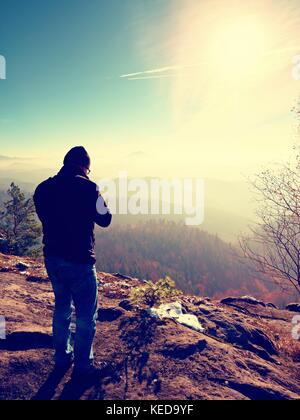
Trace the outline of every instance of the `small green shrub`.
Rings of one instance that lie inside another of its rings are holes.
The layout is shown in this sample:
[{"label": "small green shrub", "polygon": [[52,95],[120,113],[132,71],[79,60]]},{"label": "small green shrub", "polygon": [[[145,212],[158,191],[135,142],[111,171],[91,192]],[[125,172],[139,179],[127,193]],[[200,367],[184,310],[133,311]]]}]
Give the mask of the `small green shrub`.
[{"label": "small green shrub", "polygon": [[174,299],[179,298],[183,293],[176,289],[175,282],[168,276],[163,279],[161,279],[155,283],[151,281],[147,281],[145,285],[133,289],[131,293],[130,298],[131,302],[136,305],[146,305],[152,307],[165,303],[171,303]]}]

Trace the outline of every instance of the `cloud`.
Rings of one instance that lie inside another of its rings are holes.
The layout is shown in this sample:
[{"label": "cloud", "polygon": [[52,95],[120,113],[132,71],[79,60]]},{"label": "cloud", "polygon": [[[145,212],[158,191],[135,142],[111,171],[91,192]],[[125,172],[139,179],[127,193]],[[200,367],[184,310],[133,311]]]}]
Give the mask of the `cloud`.
[{"label": "cloud", "polygon": [[30,157],[20,157],[14,156],[0,155],[0,163],[7,163],[12,164],[22,162],[26,162],[34,160],[36,158]]},{"label": "cloud", "polygon": [[127,158],[139,158],[147,155],[146,154],[146,153],[140,150],[138,151],[136,151],[131,153],[127,155]]},{"label": "cloud", "polygon": [[4,156],[5,155],[0,155],[0,161],[10,161],[15,159],[14,157]]}]

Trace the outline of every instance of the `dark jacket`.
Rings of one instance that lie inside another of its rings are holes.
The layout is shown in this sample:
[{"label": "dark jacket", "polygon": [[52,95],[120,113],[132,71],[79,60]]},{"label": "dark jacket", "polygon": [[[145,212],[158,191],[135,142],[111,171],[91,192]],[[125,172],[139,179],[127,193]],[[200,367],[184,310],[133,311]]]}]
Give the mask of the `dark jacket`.
[{"label": "dark jacket", "polygon": [[102,215],[97,212],[96,206],[98,199],[102,201],[107,209],[99,192],[96,184],[90,181],[86,175],[78,168],[64,166],[60,172],[54,177],[47,180],[38,186],[34,195],[34,200],[37,213],[43,225],[44,241],[44,251],[45,257],[60,257],[72,262],[79,263],[95,263],[95,240],[94,231],[95,223],[101,227],[107,227],[111,224],[112,217],[108,209],[106,214]]}]

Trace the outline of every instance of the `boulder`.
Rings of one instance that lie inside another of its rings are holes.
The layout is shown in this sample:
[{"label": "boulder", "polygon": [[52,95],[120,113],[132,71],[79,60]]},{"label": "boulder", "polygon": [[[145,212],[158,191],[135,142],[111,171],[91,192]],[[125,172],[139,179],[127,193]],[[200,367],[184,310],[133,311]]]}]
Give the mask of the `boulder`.
[{"label": "boulder", "polygon": [[98,321],[103,322],[112,322],[116,320],[121,317],[123,313],[120,309],[114,308],[100,308],[98,311]]},{"label": "boulder", "polygon": [[291,312],[296,312],[300,313],[300,304],[294,303],[290,304],[286,307],[286,311],[287,310]]},{"label": "boulder", "polygon": [[133,306],[131,302],[129,301],[131,300],[122,300],[119,304],[119,306],[123,309],[127,311],[131,311],[133,310]]},{"label": "boulder", "polygon": [[277,309],[279,308],[274,304],[272,303],[267,303],[267,305],[266,306],[270,308]]},{"label": "boulder", "polygon": [[42,283],[50,281],[47,279],[49,278],[38,276],[29,275],[31,276],[27,276],[26,279],[28,282],[35,283]]},{"label": "boulder", "polygon": [[176,359],[186,359],[190,357],[196,353],[202,352],[206,347],[207,345],[207,341],[205,340],[199,340],[198,342],[194,343],[167,343],[165,349],[161,350],[161,353],[166,357],[168,357]]},{"label": "boulder", "polygon": [[113,276],[119,279],[124,280],[130,280],[128,281],[134,280],[133,278],[119,273],[114,273]]},{"label": "boulder", "polygon": [[253,297],[249,296],[244,296],[239,298],[231,297],[226,298],[221,301],[221,304],[230,305],[234,304],[245,303],[253,305],[259,305],[265,307],[266,307],[266,304],[263,302]]},{"label": "boulder", "polygon": [[6,340],[0,340],[0,350],[19,351],[23,351],[33,349],[43,349],[52,348],[52,336],[44,333],[36,332],[30,332],[24,331],[26,332],[18,331],[20,332],[15,332],[7,336]]},{"label": "boulder", "polygon": [[15,267],[17,270],[21,271],[25,271],[29,269],[30,267],[30,265],[26,263],[22,262],[20,262],[16,264]]},{"label": "boulder", "polygon": [[213,329],[211,332],[216,336],[226,342],[252,352],[256,354],[264,360],[273,361],[272,356],[278,355],[277,349],[271,339],[262,331],[249,325],[226,319],[220,318],[218,319],[214,319],[214,322],[218,328],[216,329],[214,334]]}]

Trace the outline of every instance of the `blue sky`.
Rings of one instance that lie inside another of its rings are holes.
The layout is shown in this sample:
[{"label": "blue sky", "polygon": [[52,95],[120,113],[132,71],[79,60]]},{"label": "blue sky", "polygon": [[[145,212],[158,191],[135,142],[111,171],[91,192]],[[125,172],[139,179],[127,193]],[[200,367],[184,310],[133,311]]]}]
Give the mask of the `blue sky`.
[{"label": "blue sky", "polygon": [[[118,77],[122,74],[144,67],[137,52],[133,15],[136,11],[132,1],[124,0],[103,1],[95,0],[55,0],[41,2],[37,0],[21,1],[9,0],[1,3],[1,40],[0,51],[7,59],[7,81],[1,83],[1,93],[0,106],[2,125],[2,138],[11,140],[23,150],[24,140],[29,150],[33,146],[40,147],[41,135],[51,138],[51,142],[61,141],[61,134],[73,134],[97,127],[104,133],[111,131],[111,127],[118,122],[122,134],[121,125],[133,123],[139,125],[151,123],[151,109],[153,105],[149,85],[140,85],[138,91]],[[168,1],[145,1],[145,14],[151,4],[163,5]],[[160,106],[164,107],[163,100]]]},{"label": "blue sky", "polygon": [[97,171],[115,175],[118,169],[142,175],[213,175],[221,177],[229,171],[238,176],[241,169],[282,157],[293,141],[291,109],[299,92],[300,82],[292,79],[292,57],[300,52],[299,7],[296,0],[258,0],[239,2],[223,0],[202,1],[195,0],[1,0],[0,25],[0,54],[5,56],[7,63],[7,80],[0,82],[0,133],[1,155],[33,158],[44,166],[58,166],[63,154],[73,145],[84,144],[95,157]]}]

